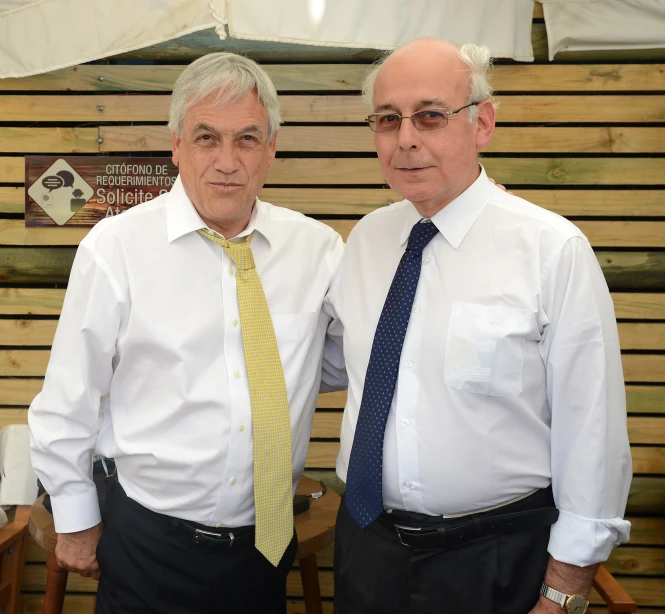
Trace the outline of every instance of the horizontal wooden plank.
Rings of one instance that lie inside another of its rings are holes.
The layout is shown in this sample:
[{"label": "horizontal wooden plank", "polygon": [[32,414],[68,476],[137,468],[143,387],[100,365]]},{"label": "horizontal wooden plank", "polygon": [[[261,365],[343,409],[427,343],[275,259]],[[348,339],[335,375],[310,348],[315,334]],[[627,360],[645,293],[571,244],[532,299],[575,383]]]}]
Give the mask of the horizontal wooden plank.
[{"label": "horizontal wooden plank", "polygon": [[61,127],[47,128],[28,128],[0,127],[0,152],[5,153],[22,152],[45,153],[99,153],[98,128],[65,128]]},{"label": "horizontal wooden plank", "polygon": [[[559,123],[564,122],[587,123],[636,123],[665,121],[665,96],[658,94],[625,96],[610,94],[572,96],[561,94],[539,95],[513,94],[496,96],[500,105],[497,115],[497,122],[526,123]],[[4,121],[95,122],[167,122],[170,99],[168,94],[145,95],[139,94],[115,95],[106,94],[92,95],[0,95],[0,115]],[[282,114],[284,122],[363,122],[369,110],[359,95],[280,95]]]},{"label": "horizontal wooden plank", "polygon": [[[586,158],[554,157],[550,158],[484,158],[483,163],[489,175],[498,182],[507,185],[557,186],[590,185],[657,185],[665,183],[665,165],[658,158]],[[375,158],[279,158],[268,173],[267,184],[271,187],[278,185],[343,185],[362,184],[384,185],[385,181],[378,162]],[[8,183],[20,183],[24,181],[24,162],[22,158],[0,157],[0,181]]]},{"label": "horizontal wooden plank", "polygon": [[665,295],[652,293],[636,293],[620,292],[611,294],[614,304],[615,314],[618,319],[665,319]]},{"label": "horizontal wooden plank", "polygon": [[[665,91],[665,69],[663,64],[540,65],[519,64],[494,66],[491,81],[495,91],[527,92],[538,91],[556,92],[575,91]],[[26,91],[149,92],[170,92],[176,80],[184,68],[182,65],[81,65],[30,77],[0,80],[0,91]],[[359,91],[364,77],[370,67],[366,64],[266,64],[262,66],[270,76],[278,91]]]},{"label": "horizontal wooden plank", "polygon": [[[65,291],[61,289],[5,288],[0,288],[0,315],[59,315],[64,297]],[[617,292],[612,294],[616,318],[621,319],[648,320],[665,319],[665,294]]]},{"label": "horizontal wooden plank", "polygon": [[626,385],[626,394],[627,408],[629,413],[665,414],[665,386]]},{"label": "horizontal wooden plank", "polygon": [[665,477],[643,476],[633,477],[631,484],[627,506],[627,514],[662,515],[663,509],[665,509]]},{"label": "horizontal wooden plank", "polygon": [[634,517],[628,516],[627,518],[631,523],[630,545],[637,545],[665,546],[665,517],[642,517],[638,516]]},{"label": "horizontal wooden plank", "polygon": [[[16,284],[27,283],[67,283],[76,248],[70,247],[6,247],[0,250],[0,283],[12,283]],[[596,254],[608,284],[611,290],[649,290],[653,291],[665,289],[665,252],[620,252],[604,251]],[[330,225],[337,229],[343,236],[347,235],[354,220],[329,220]]]},{"label": "horizontal wooden plank", "polygon": [[[665,217],[665,190],[605,190],[555,189],[513,190],[514,194],[547,209],[564,216]],[[264,188],[260,194],[262,200],[312,215],[360,215],[369,213],[380,207],[402,199],[400,195],[388,188],[369,188],[365,189],[345,188],[287,188]],[[23,214],[25,207],[25,193],[23,187],[0,187],[0,213]]]},{"label": "horizontal wooden plank", "polygon": [[633,466],[633,472],[637,474],[651,474],[649,475],[665,474],[665,448],[653,447],[632,447],[631,451]]},{"label": "horizontal wooden plank", "polygon": [[59,315],[61,310],[66,290],[62,289],[11,288],[0,288],[0,315]]},{"label": "horizontal wooden plank", "polygon": [[665,549],[661,548],[640,548],[628,546],[623,546],[613,550],[612,554],[609,559],[605,564],[606,567],[611,574],[653,576],[656,575],[665,576]]},{"label": "horizontal wooden plank", "polygon": [[[588,153],[665,153],[665,128],[605,127],[572,128],[560,127],[509,127],[499,126],[488,146],[483,151],[487,153],[558,153],[565,152]],[[280,129],[278,139],[278,150],[284,152],[375,152],[373,133],[366,127],[286,126]],[[171,134],[166,126],[103,126],[98,129],[102,140],[100,150],[107,153],[130,151],[171,151]],[[26,131],[35,130],[26,127]],[[0,130],[0,146],[2,137]]]},{"label": "horizontal wooden plank", "polygon": [[2,156],[0,159],[0,183],[24,183],[25,179],[25,162],[23,157],[6,157]]},{"label": "horizontal wooden plank", "polygon": [[618,323],[621,348],[624,350],[665,350],[665,324],[659,323]]},{"label": "horizontal wooden plank", "polygon": [[622,360],[625,382],[661,382],[665,381],[665,355],[632,354],[622,355]]},{"label": "horizontal wooden plank", "polygon": [[[576,221],[575,225],[587,236],[593,247],[623,247],[652,248],[665,247],[665,222],[645,221]],[[73,226],[55,227],[26,227],[24,221],[12,219],[4,220],[0,219],[0,245],[43,246],[48,245],[77,246],[89,231],[89,228]],[[327,224],[336,229],[345,239],[358,220],[325,220]]]}]

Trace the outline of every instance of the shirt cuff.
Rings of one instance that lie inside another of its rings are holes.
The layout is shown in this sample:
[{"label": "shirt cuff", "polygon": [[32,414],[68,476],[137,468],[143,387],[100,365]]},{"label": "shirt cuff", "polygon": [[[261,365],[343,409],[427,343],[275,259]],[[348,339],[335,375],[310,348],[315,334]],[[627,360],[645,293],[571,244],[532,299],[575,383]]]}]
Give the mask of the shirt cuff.
[{"label": "shirt cuff", "polygon": [[54,519],[56,533],[71,533],[85,530],[95,526],[101,522],[101,517],[99,507],[97,492],[95,486],[91,482],[91,488],[84,493],[76,495],[60,495],[56,497],[51,497],[51,503]]},{"label": "shirt cuff", "polygon": [[618,517],[609,519],[590,519],[578,516],[560,509],[559,517],[557,521],[551,528],[548,550],[552,557],[558,561],[582,567],[604,562],[608,559],[612,549],[621,543],[627,542],[630,535],[630,522]]}]

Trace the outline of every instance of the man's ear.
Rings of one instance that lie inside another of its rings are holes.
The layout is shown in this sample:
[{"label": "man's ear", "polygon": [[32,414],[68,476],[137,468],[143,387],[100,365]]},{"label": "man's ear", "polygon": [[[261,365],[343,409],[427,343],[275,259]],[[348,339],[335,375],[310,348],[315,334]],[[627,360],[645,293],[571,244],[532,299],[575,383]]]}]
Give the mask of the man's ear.
[{"label": "man's ear", "polygon": [[181,142],[181,138],[174,132],[172,135],[172,160],[175,165],[178,166],[179,162],[180,146]]},{"label": "man's ear", "polygon": [[272,138],[268,144],[270,155],[270,159],[269,164],[270,168],[274,163],[275,161],[276,151],[276,144],[278,133],[276,131]]},{"label": "man's ear", "polygon": [[477,104],[476,127],[476,149],[483,149],[489,142],[495,129],[496,113],[494,106],[490,100],[486,100]]}]

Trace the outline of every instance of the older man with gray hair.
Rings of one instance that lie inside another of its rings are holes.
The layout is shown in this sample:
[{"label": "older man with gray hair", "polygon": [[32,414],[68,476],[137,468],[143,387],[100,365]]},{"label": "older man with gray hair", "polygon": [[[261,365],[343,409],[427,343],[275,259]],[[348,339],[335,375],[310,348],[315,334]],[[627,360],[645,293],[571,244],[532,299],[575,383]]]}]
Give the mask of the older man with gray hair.
[{"label": "older man with gray hair", "polygon": [[[171,192],[97,224],[82,242],[76,256],[42,392],[35,399],[29,411],[33,464],[51,498],[58,540],[56,556],[61,567],[100,579],[97,613],[266,614],[285,612],[285,584],[296,553],[292,501],[294,487],[303,470],[318,390],[346,387],[341,357],[337,363],[321,359],[330,318],[322,312],[323,301],[343,252],[342,238],[325,224],[257,199],[274,159],[280,115],[277,93],[268,76],[251,60],[225,52],[204,56],[184,69],[174,88],[169,125],[173,134],[173,159],[181,172]],[[94,451],[115,458],[118,479],[107,502],[104,527],[91,474]]]},{"label": "older man with gray hair", "polygon": [[336,471],[347,487],[337,522],[335,552],[335,611],[341,614],[508,614],[584,612],[595,569],[616,544],[627,540],[630,524],[622,519],[631,476],[624,393],[617,329],[610,295],[589,242],[571,222],[494,187],[478,160],[478,151],[488,144],[495,127],[495,107],[487,76],[490,60],[488,49],[423,38],[399,48],[369,75],[365,90],[372,108],[368,118],[381,166],[390,186],[407,199],[369,214],[353,229],[329,299],[342,325],[349,388]]}]

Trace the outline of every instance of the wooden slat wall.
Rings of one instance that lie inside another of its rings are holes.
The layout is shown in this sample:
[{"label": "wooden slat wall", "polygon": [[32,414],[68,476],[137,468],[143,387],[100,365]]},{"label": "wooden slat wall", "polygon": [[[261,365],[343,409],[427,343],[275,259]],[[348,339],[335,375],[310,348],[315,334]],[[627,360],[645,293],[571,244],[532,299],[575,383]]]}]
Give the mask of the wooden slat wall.
[{"label": "wooden slat wall", "polygon": [[[647,613],[665,612],[665,50],[617,51],[561,54],[553,64],[546,61],[546,41],[541,7],[537,3],[532,30],[536,64],[497,63],[493,80],[500,102],[498,130],[483,160],[490,175],[519,195],[571,219],[589,236],[612,292],[619,325],[627,390],[628,426],[635,471],[627,513],[634,525],[630,544],[615,551],[607,565]],[[44,229],[23,227],[25,153],[108,155],[115,153],[166,156],[171,148],[166,123],[170,91],[185,63],[221,46],[209,31],[98,63],[22,79],[0,80],[0,425],[25,422],[28,405],[40,389],[74,251],[87,230],[74,228]],[[346,236],[359,217],[400,197],[384,185],[370,131],[361,122],[366,113],[358,95],[361,80],[375,51],[235,42],[234,48],[262,61],[280,91],[285,121],[278,140],[279,160],[272,169],[261,198],[323,219]],[[312,475],[333,479],[344,393],[321,396],[306,466]],[[32,544],[24,580],[22,612],[38,612],[45,583],[44,552]],[[64,612],[87,614],[94,612],[94,582],[72,575]],[[326,614],[332,612],[332,554],[330,549],[319,556]],[[304,613],[299,576],[295,570],[289,579],[290,614]],[[154,65],[122,64],[134,59],[159,61]]]}]

